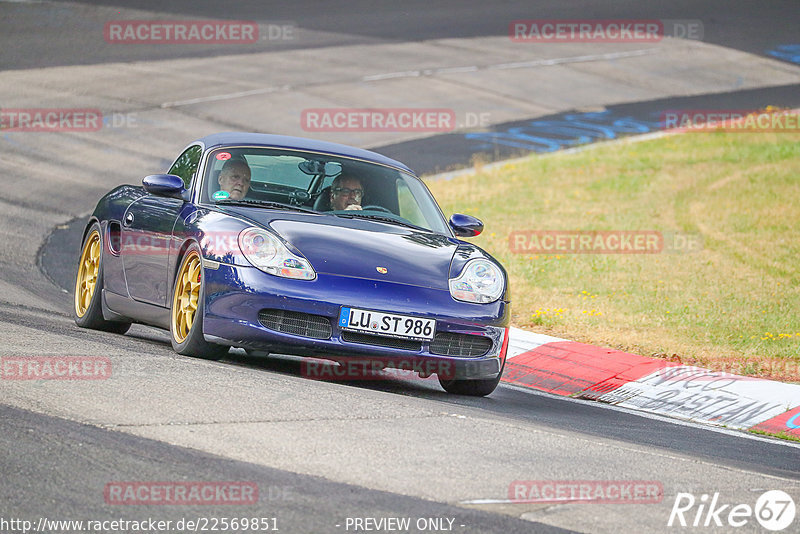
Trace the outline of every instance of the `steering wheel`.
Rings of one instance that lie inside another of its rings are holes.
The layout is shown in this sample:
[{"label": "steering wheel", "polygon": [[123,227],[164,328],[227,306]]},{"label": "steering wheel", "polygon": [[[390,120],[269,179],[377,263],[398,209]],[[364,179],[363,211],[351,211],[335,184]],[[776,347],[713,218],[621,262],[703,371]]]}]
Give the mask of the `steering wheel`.
[{"label": "steering wheel", "polygon": [[374,210],[392,214],[394,213],[390,210],[382,206],[376,205],[369,205],[365,206],[362,206],[362,210]]}]

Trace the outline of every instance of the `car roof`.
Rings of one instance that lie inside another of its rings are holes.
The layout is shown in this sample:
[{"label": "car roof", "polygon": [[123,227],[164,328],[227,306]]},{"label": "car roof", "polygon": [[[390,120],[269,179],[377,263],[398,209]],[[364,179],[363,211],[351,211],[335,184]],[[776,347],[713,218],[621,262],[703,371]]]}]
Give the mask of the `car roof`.
[{"label": "car roof", "polygon": [[289,148],[322,153],[359,159],[392,167],[416,176],[414,172],[401,162],[395,160],[374,152],[345,145],[299,137],[268,134],[237,132],[224,132],[210,135],[199,139],[195,142],[203,143],[206,149],[222,146],[235,145],[248,145],[283,148]]}]

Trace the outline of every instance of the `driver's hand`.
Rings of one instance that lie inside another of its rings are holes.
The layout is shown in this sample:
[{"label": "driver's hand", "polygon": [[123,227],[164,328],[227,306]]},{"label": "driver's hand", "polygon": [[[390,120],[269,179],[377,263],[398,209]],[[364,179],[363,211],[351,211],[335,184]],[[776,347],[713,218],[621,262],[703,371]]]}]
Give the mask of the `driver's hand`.
[{"label": "driver's hand", "polygon": [[347,210],[362,210],[362,208],[360,205],[354,204],[350,204],[344,209]]}]

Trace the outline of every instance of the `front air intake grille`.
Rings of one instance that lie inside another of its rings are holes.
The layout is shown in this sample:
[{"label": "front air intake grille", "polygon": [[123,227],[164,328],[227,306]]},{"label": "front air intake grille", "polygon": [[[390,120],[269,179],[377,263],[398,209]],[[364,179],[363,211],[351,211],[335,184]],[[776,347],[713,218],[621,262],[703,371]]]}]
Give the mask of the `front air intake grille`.
[{"label": "front air intake grille", "polygon": [[478,335],[438,332],[430,345],[430,352],[434,354],[458,357],[479,357],[485,355],[491,348],[493,343],[491,338]]},{"label": "front air intake grille", "polygon": [[371,345],[414,351],[421,351],[421,344],[419,341],[409,340],[383,336],[347,331],[342,331],[342,339],[347,342]]},{"label": "front air intake grille", "polygon": [[259,322],[265,327],[272,330],[284,333],[317,339],[330,339],[332,332],[332,328],[330,319],[326,317],[299,312],[271,309],[264,309],[259,312]]}]

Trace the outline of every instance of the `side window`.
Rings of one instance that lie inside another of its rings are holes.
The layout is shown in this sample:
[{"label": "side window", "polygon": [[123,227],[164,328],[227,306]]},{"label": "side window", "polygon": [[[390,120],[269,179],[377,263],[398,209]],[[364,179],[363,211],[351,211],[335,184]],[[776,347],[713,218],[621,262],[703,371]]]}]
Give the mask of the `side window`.
[{"label": "side window", "polygon": [[398,179],[396,182],[399,207],[399,215],[409,221],[420,226],[428,227],[427,221],[421,211],[417,202],[408,186],[404,180]]},{"label": "side window", "polygon": [[189,188],[193,176],[197,169],[202,153],[202,148],[196,145],[189,148],[178,158],[170,169],[168,174],[176,175],[182,178],[186,188]]}]

